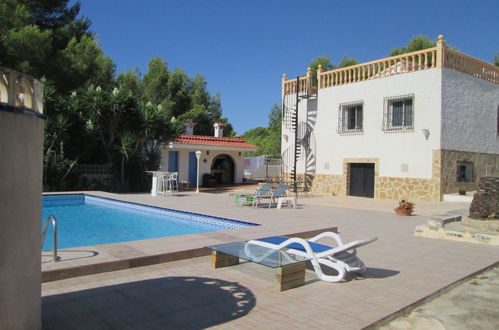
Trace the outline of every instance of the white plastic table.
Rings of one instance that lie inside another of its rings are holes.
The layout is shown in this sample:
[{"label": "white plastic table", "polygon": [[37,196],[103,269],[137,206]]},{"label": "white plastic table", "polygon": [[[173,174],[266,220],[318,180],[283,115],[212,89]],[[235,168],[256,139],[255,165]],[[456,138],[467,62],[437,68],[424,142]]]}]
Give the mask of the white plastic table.
[{"label": "white plastic table", "polygon": [[290,201],[291,202],[293,206],[293,209],[296,209],[296,197],[292,196],[288,196],[290,197],[279,197],[278,200],[277,208],[281,210],[282,202],[286,201],[286,206],[289,206]]},{"label": "white plastic table", "polygon": [[158,191],[158,179],[163,176],[167,174],[169,172],[161,171],[146,171],[146,173],[152,174],[152,183],[151,196],[157,196]]}]

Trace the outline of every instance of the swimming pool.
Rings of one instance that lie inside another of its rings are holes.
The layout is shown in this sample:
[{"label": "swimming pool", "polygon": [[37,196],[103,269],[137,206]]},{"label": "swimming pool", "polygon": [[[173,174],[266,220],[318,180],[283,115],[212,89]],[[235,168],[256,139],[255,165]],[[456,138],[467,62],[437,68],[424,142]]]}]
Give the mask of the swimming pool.
[{"label": "swimming pool", "polygon": [[[171,236],[232,229],[258,225],[257,224],[210,216],[150,206],[84,194],[65,194],[63,195],[42,195],[42,221],[52,214],[56,219],[58,230],[58,248],[63,249],[91,245],[97,245]],[[53,239],[52,228],[49,228],[43,250],[47,251],[53,249]]]}]

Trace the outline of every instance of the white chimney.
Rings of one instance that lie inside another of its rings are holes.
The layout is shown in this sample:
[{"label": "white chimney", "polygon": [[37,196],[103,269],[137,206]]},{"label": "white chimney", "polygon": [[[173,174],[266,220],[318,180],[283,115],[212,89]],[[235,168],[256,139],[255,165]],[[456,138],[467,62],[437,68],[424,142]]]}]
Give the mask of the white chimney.
[{"label": "white chimney", "polygon": [[188,135],[193,135],[193,131],[194,123],[192,122],[187,122],[185,125],[185,134]]},{"label": "white chimney", "polygon": [[224,123],[218,122],[217,121],[214,125],[214,136],[217,137],[223,137],[223,129]]}]

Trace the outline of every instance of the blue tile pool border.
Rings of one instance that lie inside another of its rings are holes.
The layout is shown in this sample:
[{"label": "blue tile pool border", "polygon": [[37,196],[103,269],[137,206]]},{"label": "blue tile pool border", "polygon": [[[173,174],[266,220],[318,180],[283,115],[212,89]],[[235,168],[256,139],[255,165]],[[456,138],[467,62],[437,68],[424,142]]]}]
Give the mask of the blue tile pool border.
[{"label": "blue tile pool border", "polygon": [[90,194],[80,193],[73,193],[69,194],[42,194],[42,203],[47,202],[43,200],[46,196],[53,200],[68,200],[73,201],[82,200],[86,201],[88,196],[88,201],[92,201],[114,206],[119,206],[128,208],[148,213],[171,215],[187,220],[191,221],[216,225],[229,229],[243,228],[249,226],[260,226],[260,224],[209,215],[161,207],[120,200],[112,198],[98,196]]}]

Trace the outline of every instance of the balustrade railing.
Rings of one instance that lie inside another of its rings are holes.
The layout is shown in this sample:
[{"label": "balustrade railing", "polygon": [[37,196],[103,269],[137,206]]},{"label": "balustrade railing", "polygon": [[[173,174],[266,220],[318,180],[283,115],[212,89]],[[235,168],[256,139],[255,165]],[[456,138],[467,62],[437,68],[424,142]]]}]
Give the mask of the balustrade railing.
[{"label": "balustrade railing", "polygon": [[0,104],[4,104],[15,107],[22,108],[26,108],[43,114],[43,86],[41,82],[28,75],[17,72],[0,66]]},{"label": "balustrade railing", "polygon": [[286,75],[283,75],[282,84],[282,92],[283,96],[285,95],[296,94],[297,92],[301,94],[310,94],[312,90],[312,81],[310,68],[308,68],[307,75],[299,78],[299,84],[297,84],[298,78],[287,80]]},{"label": "balustrade railing", "polygon": [[322,73],[319,67],[318,78],[318,85],[319,89],[372,79],[403,73],[423,70],[436,67],[437,47],[427,49],[415,52],[400,55],[360,64],[343,68],[336,69]]},{"label": "balustrade railing", "polygon": [[[493,65],[474,58],[470,56],[446,48],[443,40],[443,36],[439,35],[435,47],[413,52],[390,57],[346,67],[323,72],[320,65],[317,74],[317,88],[320,89],[389,76],[399,74],[418,71],[435,68],[448,68],[486,80],[499,84],[499,68]],[[308,67],[307,75],[301,78],[299,86],[297,86],[296,79],[287,80],[284,73],[282,83],[282,96],[298,93],[311,93],[315,92],[312,76]]]},{"label": "balustrade railing", "polygon": [[444,53],[444,66],[448,68],[480,78],[486,80],[499,84],[499,68],[493,65],[474,58],[470,56],[457,52],[452,50],[446,49]]}]

